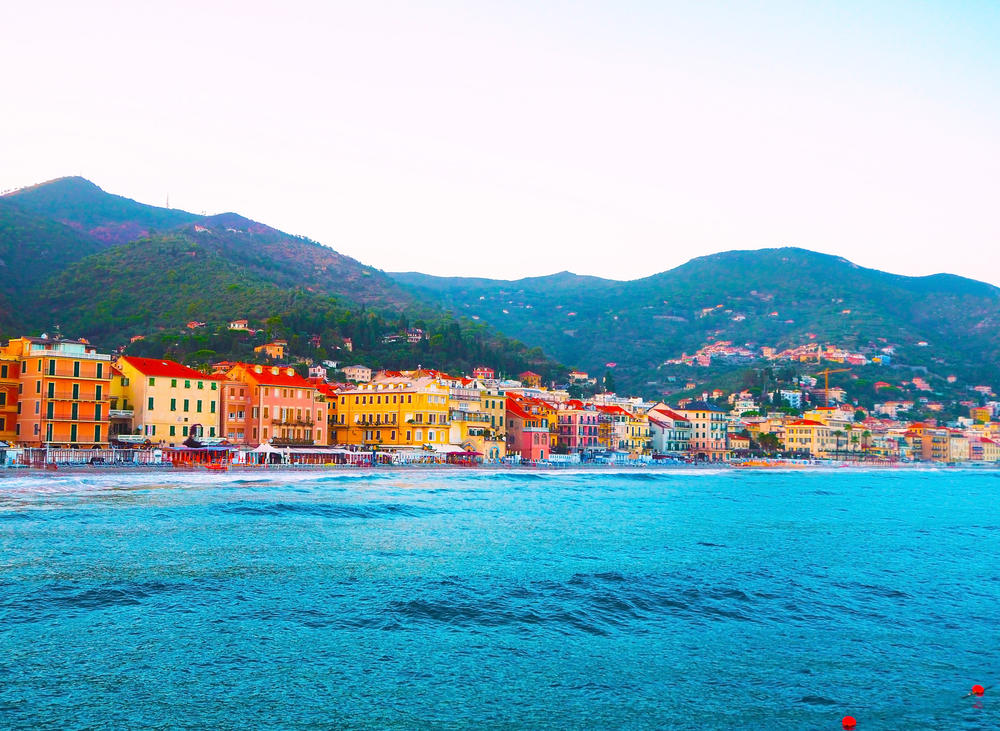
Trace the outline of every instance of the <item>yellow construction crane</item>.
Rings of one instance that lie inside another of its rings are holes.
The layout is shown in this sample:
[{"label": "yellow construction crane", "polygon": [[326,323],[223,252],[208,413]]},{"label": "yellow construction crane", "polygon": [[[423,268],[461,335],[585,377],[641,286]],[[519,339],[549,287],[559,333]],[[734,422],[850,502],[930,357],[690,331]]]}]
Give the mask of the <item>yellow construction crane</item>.
[{"label": "yellow construction crane", "polygon": [[848,372],[853,370],[849,368],[833,369],[828,368],[813,375],[816,376],[824,376],[824,405],[829,407],[829,398],[828,394],[829,388],[829,375],[833,373],[839,373]]}]

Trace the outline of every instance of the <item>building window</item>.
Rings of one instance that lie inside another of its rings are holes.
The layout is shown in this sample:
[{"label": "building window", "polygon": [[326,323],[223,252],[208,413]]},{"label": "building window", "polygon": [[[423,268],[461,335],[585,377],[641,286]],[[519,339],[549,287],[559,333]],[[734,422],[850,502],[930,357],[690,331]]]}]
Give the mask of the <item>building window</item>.
[{"label": "building window", "polygon": [[8,367],[7,365],[4,365],[0,366],[0,378],[8,378]]},{"label": "building window", "polygon": [[203,389],[204,385],[203,381],[198,381],[197,384],[197,388],[199,389]]},{"label": "building window", "polygon": [[188,428],[187,426],[183,426],[182,429],[182,435],[186,437],[187,435],[188,437]]},{"label": "building window", "polygon": [[176,399],[171,397],[170,402],[170,411],[176,411]]},{"label": "building window", "polygon": [[216,404],[213,400],[210,403],[210,413],[214,414],[215,412],[216,414]]},{"label": "building window", "polygon": [[102,400],[102,385],[97,385],[95,388],[95,400]]},{"label": "building window", "polygon": [[211,390],[215,391],[216,389],[217,391],[217,383],[213,382],[211,384]]},{"label": "building window", "polygon": [[147,410],[153,410],[154,408],[154,401],[153,397],[148,397],[147,408]]},{"label": "building window", "polygon": [[202,400],[197,400],[196,403],[196,412],[201,413],[202,411]]},{"label": "building window", "polygon": [[103,441],[101,439],[102,434],[101,433],[101,425],[95,425],[94,432],[94,441],[95,443]]},{"label": "building window", "polygon": [[55,375],[55,361],[54,359],[50,359],[48,363],[48,375]]},{"label": "building window", "polygon": [[184,413],[189,411],[189,400],[184,398],[183,403],[183,409]]},{"label": "building window", "polygon": [[176,430],[175,426],[171,425],[169,428],[169,435],[171,436],[175,436],[176,434]]},{"label": "building window", "polygon": [[155,378],[151,377],[148,380],[148,385],[151,386],[155,386]]}]

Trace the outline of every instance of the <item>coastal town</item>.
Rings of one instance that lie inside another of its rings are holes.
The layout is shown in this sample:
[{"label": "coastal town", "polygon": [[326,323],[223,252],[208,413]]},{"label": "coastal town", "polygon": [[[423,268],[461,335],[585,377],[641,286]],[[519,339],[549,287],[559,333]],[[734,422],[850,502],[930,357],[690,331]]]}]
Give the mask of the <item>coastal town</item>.
[{"label": "coastal town", "polygon": [[124,450],[146,464],[154,452],[171,463],[236,464],[575,464],[727,463],[741,465],[817,462],[891,465],[900,463],[983,464],[1000,462],[1000,405],[986,391],[968,405],[968,415],[943,424],[934,419],[906,420],[913,401],[885,401],[868,410],[846,401],[844,389],[803,377],[800,389],[711,391],[670,404],[603,391],[579,398],[580,385],[594,387],[598,381],[582,371],[570,371],[566,384],[543,383],[540,374],[529,371],[506,376],[485,364],[464,375],[417,367],[410,370],[376,370],[361,364],[310,363],[304,375],[286,361],[286,341],[263,343],[258,363],[222,361],[203,371],[170,360],[103,353],[85,340],[43,336],[12,339],[0,349],[0,463],[8,465],[83,461],[105,463]]}]

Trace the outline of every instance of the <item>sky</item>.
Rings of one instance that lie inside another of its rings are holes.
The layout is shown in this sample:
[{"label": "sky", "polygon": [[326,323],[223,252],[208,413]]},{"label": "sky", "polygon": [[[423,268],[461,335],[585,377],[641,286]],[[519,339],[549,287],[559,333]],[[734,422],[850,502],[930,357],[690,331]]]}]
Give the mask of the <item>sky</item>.
[{"label": "sky", "polygon": [[0,191],[68,175],[82,175],[108,191],[149,203],[211,214],[230,211],[318,241],[383,270],[511,279],[565,270],[619,279],[640,278],[720,250],[796,246],[842,256],[862,265],[914,276],[946,271],[1000,283],[1000,2],[637,2],[254,2],[34,2],[5,11],[0,35]]}]

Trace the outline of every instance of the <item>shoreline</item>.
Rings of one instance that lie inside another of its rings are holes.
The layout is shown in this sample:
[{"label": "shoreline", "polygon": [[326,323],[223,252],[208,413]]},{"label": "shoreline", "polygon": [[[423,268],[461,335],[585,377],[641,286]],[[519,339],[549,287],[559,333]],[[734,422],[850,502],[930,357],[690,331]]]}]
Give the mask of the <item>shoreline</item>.
[{"label": "shoreline", "polygon": [[160,465],[142,464],[92,465],[83,464],[40,467],[23,465],[0,467],[0,479],[32,476],[142,474],[199,475],[217,475],[231,473],[242,475],[289,473],[377,474],[387,472],[532,473],[590,472],[595,473],[650,473],[684,471],[783,472],[850,471],[1000,471],[1000,463],[960,463],[956,464],[916,462],[890,464],[829,462],[756,464],[751,466],[724,462],[709,463],[627,464],[559,464],[555,465],[485,464],[476,465],[420,464],[359,465],[329,464],[325,465],[303,464],[232,465],[223,469],[200,467],[178,467],[170,463]]}]

